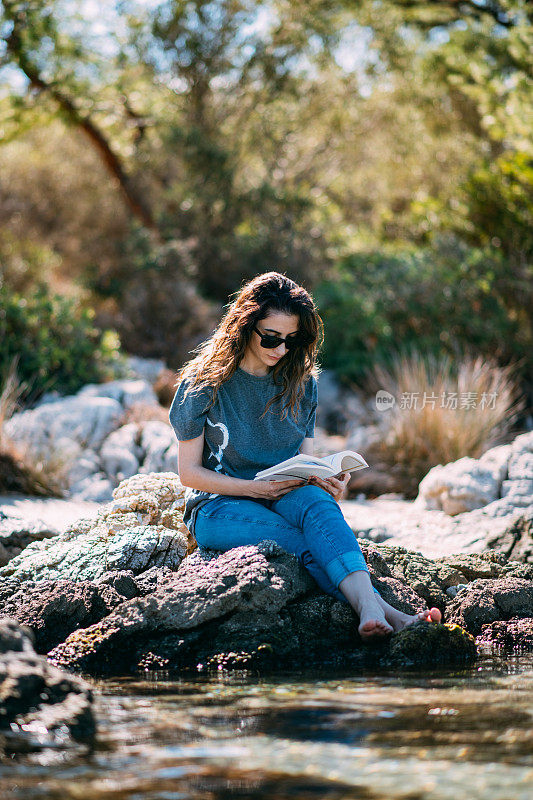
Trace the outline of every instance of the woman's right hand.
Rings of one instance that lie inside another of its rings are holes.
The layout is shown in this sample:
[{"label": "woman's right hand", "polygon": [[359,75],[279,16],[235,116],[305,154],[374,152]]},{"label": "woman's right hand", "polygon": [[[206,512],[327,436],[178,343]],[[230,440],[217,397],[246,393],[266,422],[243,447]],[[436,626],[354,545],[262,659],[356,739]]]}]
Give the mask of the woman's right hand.
[{"label": "woman's right hand", "polygon": [[251,480],[246,482],[250,485],[247,488],[248,497],[257,497],[265,499],[276,499],[284,495],[294,489],[307,483],[304,479],[297,478],[283,481],[275,480]]}]

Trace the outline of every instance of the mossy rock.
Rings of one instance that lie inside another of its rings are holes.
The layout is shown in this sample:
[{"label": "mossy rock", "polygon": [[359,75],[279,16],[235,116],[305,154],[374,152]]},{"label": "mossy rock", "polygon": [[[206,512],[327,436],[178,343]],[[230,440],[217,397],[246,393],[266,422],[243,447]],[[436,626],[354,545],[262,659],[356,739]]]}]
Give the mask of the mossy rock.
[{"label": "mossy rock", "polygon": [[455,624],[420,621],[409,626],[396,634],[391,638],[386,660],[396,665],[406,666],[423,665],[430,665],[472,662],[477,658],[476,640],[465,629]]}]

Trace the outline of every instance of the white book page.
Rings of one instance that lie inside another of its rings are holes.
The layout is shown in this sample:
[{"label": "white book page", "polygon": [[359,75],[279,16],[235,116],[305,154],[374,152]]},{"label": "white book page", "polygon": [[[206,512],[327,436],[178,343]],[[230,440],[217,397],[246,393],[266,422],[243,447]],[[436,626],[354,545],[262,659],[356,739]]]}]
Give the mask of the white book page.
[{"label": "white book page", "polygon": [[266,472],[275,468],[281,469],[298,465],[318,466],[323,465],[324,461],[317,457],[305,454],[299,454],[262,471],[259,474]]},{"label": "white book page", "polygon": [[368,464],[361,454],[354,451],[346,450],[323,458],[322,461],[330,466],[336,474],[346,471],[355,471],[364,467],[368,467]]}]

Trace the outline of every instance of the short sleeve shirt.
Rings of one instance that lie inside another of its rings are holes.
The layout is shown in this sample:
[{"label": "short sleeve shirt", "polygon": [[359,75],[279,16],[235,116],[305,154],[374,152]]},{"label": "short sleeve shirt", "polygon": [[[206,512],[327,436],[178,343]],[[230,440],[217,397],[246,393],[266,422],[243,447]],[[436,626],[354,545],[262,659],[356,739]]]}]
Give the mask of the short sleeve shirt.
[{"label": "short sleeve shirt", "polygon": [[[269,400],[281,391],[281,385],[274,383],[273,372],[263,376],[255,376],[238,367],[232,377],[220,386],[215,402],[207,411],[212,395],[211,389],[194,389],[184,398],[187,382],[183,381],[178,385],[169,413],[169,420],[179,441],[195,438],[204,432],[204,447],[202,457],[202,466],[222,474],[243,479],[253,479],[256,473],[297,454],[304,439],[314,437],[317,402],[317,381],[312,375],[308,380],[295,417],[289,408],[285,419],[281,419],[282,403],[279,399],[273,403],[264,417],[260,418]],[[184,522],[193,534],[196,515],[201,506],[218,495],[197,490],[188,487],[185,494]]]}]

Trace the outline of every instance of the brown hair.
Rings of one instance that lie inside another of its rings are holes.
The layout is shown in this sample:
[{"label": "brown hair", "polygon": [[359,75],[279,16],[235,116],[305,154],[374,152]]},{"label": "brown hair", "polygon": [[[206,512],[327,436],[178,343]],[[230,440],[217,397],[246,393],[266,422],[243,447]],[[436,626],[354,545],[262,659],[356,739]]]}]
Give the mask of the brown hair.
[{"label": "brown hair", "polygon": [[259,275],[248,282],[236,294],[236,299],[230,303],[225,314],[209,339],[197,346],[192,352],[197,354],[178,371],[175,387],[185,378],[188,382],[185,394],[194,389],[212,388],[213,392],[210,407],[215,401],[219,387],[234,374],[242,359],[252,336],[254,326],[272,311],[278,311],[299,316],[298,334],[302,339],[302,346],[287,351],[285,355],[273,368],[274,382],[282,387],[281,391],[268,402],[262,417],[274,401],[286,399],[281,419],[285,419],[289,406],[293,417],[305,390],[305,384],[311,376],[318,377],[319,368],[316,362],[317,353],[323,341],[323,324],[310,294],[301,286],[277,271]]}]

